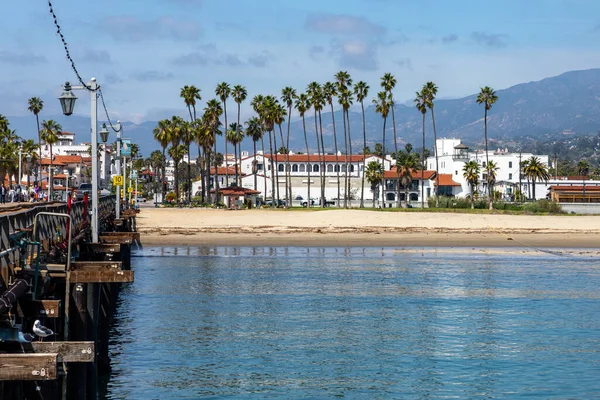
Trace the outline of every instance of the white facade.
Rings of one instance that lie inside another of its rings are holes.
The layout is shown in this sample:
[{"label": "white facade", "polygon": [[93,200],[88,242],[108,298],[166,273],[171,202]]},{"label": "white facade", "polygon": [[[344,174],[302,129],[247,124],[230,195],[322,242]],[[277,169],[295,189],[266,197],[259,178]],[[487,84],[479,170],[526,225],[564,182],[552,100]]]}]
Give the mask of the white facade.
[{"label": "white facade", "polygon": [[[439,174],[451,174],[453,180],[461,184],[462,189],[456,196],[465,197],[471,193],[471,189],[463,174],[464,165],[469,161],[474,160],[478,162],[481,168],[480,184],[477,189],[481,194],[486,192],[485,176],[486,154],[483,150],[471,151],[467,148],[461,148],[461,139],[451,138],[442,138],[437,140],[436,148],[438,152]],[[526,184],[526,177],[520,175],[520,161],[525,161],[533,156],[538,157],[543,164],[551,167],[548,155],[535,155],[531,153],[512,153],[505,149],[488,150],[489,161],[494,161],[498,168],[494,190],[499,191],[505,200],[510,200],[521,183],[523,193],[527,195]],[[427,158],[427,169],[436,170],[436,160],[435,155]],[[546,184],[539,184],[543,186],[543,190],[536,190],[536,199],[546,198]]]}]

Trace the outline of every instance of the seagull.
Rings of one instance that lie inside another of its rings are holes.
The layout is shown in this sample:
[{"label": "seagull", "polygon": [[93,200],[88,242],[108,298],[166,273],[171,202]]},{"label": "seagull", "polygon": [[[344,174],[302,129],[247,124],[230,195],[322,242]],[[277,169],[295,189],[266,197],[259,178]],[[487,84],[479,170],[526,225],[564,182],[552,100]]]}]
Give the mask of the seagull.
[{"label": "seagull", "polygon": [[33,329],[33,333],[39,337],[44,338],[49,336],[54,335],[54,332],[50,329],[42,325],[41,324],[39,320],[34,321]]},{"label": "seagull", "polygon": [[23,343],[30,343],[35,337],[35,336],[28,333],[24,333],[20,332],[18,334],[18,342]]}]

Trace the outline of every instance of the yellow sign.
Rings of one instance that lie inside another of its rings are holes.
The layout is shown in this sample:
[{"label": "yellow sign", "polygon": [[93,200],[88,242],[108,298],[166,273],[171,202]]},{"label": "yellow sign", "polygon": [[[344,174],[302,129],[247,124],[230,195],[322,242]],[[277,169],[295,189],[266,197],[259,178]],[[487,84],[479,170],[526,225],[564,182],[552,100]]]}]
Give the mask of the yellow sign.
[{"label": "yellow sign", "polygon": [[132,187],[131,186],[127,188],[128,193],[132,193],[133,191]]},{"label": "yellow sign", "polygon": [[113,177],[113,186],[123,186],[124,182],[124,180],[123,176],[119,175]]}]

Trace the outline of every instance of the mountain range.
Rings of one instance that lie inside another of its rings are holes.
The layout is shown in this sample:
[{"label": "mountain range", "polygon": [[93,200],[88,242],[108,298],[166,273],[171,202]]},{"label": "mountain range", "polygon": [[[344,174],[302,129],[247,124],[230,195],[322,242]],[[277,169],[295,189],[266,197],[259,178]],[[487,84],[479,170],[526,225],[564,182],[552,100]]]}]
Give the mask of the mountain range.
[{"label": "mountain range", "polygon": [[[519,141],[526,138],[542,140],[550,135],[597,133],[600,129],[600,69],[572,71],[538,81],[519,84],[496,92],[498,100],[488,114],[488,135],[492,149],[497,144]],[[483,141],[483,106],[476,103],[477,93],[463,98],[437,100],[434,107],[438,137],[457,137],[470,146],[480,146]],[[413,106],[398,104],[394,107],[399,148],[405,143],[411,143],[418,149],[422,140],[421,115]],[[139,144],[142,154],[146,156],[159,147],[152,134],[157,121],[146,121],[139,124],[123,122],[124,136]],[[56,119],[66,131],[76,133],[77,142],[89,141],[90,118],[78,116],[42,115],[44,119]],[[376,142],[381,142],[383,121],[373,105],[365,103],[365,116],[368,147],[373,148]],[[8,117],[12,129],[25,138],[37,138],[34,116]],[[353,148],[354,153],[362,149],[362,115],[356,103],[349,115]],[[290,148],[294,151],[305,151],[302,123],[293,109]],[[322,114],[326,151],[333,151],[334,144],[332,118],[327,106]],[[307,134],[311,151],[316,152],[314,119],[312,111],[308,111],[306,120]],[[335,111],[335,116],[339,150],[343,150],[343,128],[341,111]],[[393,132],[391,112],[387,122],[386,139],[386,149],[393,150]],[[433,147],[433,137],[430,113],[426,117],[426,129],[427,147]],[[251,150],[252,143],[246,139],[244,147]],[[377,88],[372,88],[369,98],[374,98]],[[116,137],[111,133],[111,143]],[[283,127],[286,134],[287,123]]]}]

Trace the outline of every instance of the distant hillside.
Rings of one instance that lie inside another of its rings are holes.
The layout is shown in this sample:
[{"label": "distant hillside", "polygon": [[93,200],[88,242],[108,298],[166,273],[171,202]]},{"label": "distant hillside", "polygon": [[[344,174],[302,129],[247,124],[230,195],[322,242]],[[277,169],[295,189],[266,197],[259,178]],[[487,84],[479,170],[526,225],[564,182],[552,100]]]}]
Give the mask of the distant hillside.
[{"label": "distant hillside", "polygon": [[[497,92],[499,99],[488,114],[489,136],[492,147],[498,142],[505,143],[541,140],[546,141],[564,132],[571,134],[586,134],[600,132],[600,68],[581,71],[572,71],[536,82],[524,83]],[[476,103],[476,94],[464,98],[435,101],[435,112],[438,137],[458,137],[470,145],[480,145],[483,140],[483,107]],[[398,104],[395,109],[399,146],[407,141],[420,148],[421,138],[421,116],[415,108]],[[124,122],[124,135],[139,143],[143,155],[147,156],[151,151],[159,148],[152,135],[152,130],[156,125],[156,121],[147,121],[140,124]],[[79,116],[43,115],[45,119],[53,118],[63,125],[65,130],[77,133],[76,141],[89,141],[89,118]],[[375,142],[381,142],[383,120],[369,101],[375,94],[373,88],[368,100],[365,104],[368,145],[373,148]],[[8,117],[12,128],[20,135],[27,138],[37,137],[34,116]],[[360,112],[352,111],[350,115],[350,129],[354,152],[362,150],[362,117]],[[302,124],[294,110],[292,126],[292,141],[289,147],[294,151],[305,151]],[[333,151],[333,128],[330,111],[322,114],[326,150]],[[309,110],[306,120],[307,132],[312,153],[316,150],[313,113]],[[343,127],[341,112],[336,111],[335,115],[339,149],[343,150]],[[394,144],[391,113],[387,123],[386,146],[390,150]],[[427,146],[432,148],[433,138],[430,113],[426,116]],[[242,145],[247,150],[253,146],[249,140]],[[112,132],[110,142],[116,138]]]}]

